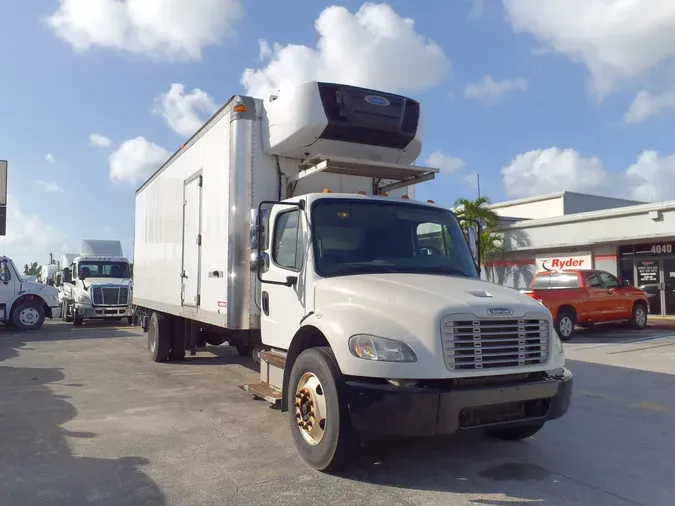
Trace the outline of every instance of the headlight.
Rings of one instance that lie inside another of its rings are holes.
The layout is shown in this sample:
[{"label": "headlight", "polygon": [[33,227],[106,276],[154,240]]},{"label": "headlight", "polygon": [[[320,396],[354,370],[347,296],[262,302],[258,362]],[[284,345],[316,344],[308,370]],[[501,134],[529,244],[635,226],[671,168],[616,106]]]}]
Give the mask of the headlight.
[{"label": "headlight", "polygon": [[57,295],[53,294],[47,294],[47,298],[54,301],[58,299]]},{"label": "headlight", "polygon": [[367,360],[387,362],[416,362],[417,358],[412,349],[404,343],[399,341],[365,334],[358,334],[353,336],[349,340],[349,348],[351,353],[356,357]]},{"label": "headlight", "polygon": [[91,304],[91,300],[89,296],[84,294],[80,294],[77,298],[78,303],[85,304]]}]

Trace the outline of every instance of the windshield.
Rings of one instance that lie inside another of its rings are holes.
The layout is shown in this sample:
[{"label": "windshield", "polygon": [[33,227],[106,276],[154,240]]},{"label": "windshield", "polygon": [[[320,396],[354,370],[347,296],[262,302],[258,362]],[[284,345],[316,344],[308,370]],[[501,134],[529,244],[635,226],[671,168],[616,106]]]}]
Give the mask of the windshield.
[{"label": "windshield", "polygon": [[462,231],[454,214],[447,210],[405,203],[382,202],[362,202],[351,199],[322,199],[314,203],[312,213],[313,248],[317,273],[324,277],[361,273],[414,273],[477,277],[477,271]]},{"label": "windshield", "polygon": [[78,272],[78,277],[83,275],[87,278],[130,278],[128,263],[123,262],[105,261],[87,261],[79,263]]}]

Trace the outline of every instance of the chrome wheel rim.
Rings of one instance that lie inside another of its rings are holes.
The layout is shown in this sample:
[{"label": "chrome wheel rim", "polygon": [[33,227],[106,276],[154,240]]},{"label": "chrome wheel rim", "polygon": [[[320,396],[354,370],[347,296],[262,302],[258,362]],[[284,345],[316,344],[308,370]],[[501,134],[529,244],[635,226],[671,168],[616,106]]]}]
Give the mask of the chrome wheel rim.
[{"label": "chrome wheel rim", "polygon": [[40,316],[38,310],[34,308],[24,308],[19,315],[19,321],[24,325],[28,327],[33,326],[39,322]]},{"label": "chrome wheel rim", "polygon": [[570,317],[565,316],[561,319],[559,327],[560,327],[560,331],[563,336],[566,337],[570,336],[573,330],[573,325],[572,321]]},{"label": "chrome wheel rim", "polygon": [[645,325],[646,323],[646,318],[647,318],[645,310],[641,307],[636,309],[636,323],[641,327]]},{"label": "chrome wheel rim", "polygon": [[295,418],[301,434],[304,440],[309,444],[313,446],[318,445],[322,440],[325,434],[327,408],[324,390],[317,376],[309,372],[303,375],[297,385],[295,399]]}]

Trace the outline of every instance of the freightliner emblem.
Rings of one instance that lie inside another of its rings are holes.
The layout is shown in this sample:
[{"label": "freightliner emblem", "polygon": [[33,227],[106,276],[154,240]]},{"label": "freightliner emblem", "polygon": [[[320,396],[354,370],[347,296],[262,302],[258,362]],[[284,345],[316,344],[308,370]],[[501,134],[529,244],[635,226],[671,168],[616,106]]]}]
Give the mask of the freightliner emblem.
[{"label": "freightliner emblem", "polygon": [[514,312],[510,309],[506,308],[491,308],[487,310],[488,314],[498,316],[496,315],[502,316],[506,315],[510,315]]}]

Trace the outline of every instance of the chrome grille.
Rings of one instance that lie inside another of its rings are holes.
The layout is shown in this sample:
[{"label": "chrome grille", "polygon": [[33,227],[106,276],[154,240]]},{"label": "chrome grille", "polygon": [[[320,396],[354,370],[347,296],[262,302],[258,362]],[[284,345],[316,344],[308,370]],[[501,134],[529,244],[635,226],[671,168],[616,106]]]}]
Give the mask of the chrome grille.
[{"label": "chrome grille", "polygon": [[91,292],[92,303],[96,306],[109,306],[128,305],[129,293],[129,289],[126,287],[92,287]]},{"label": "chrome grille", "polygon": [[547,320],[536,319],[454,320],[445,317],[441,323],[442,343],[446,366],[451,370],[473,370],[511,368],[535,365],[544,363],[548,360],[550,346],[549,325]]}]

